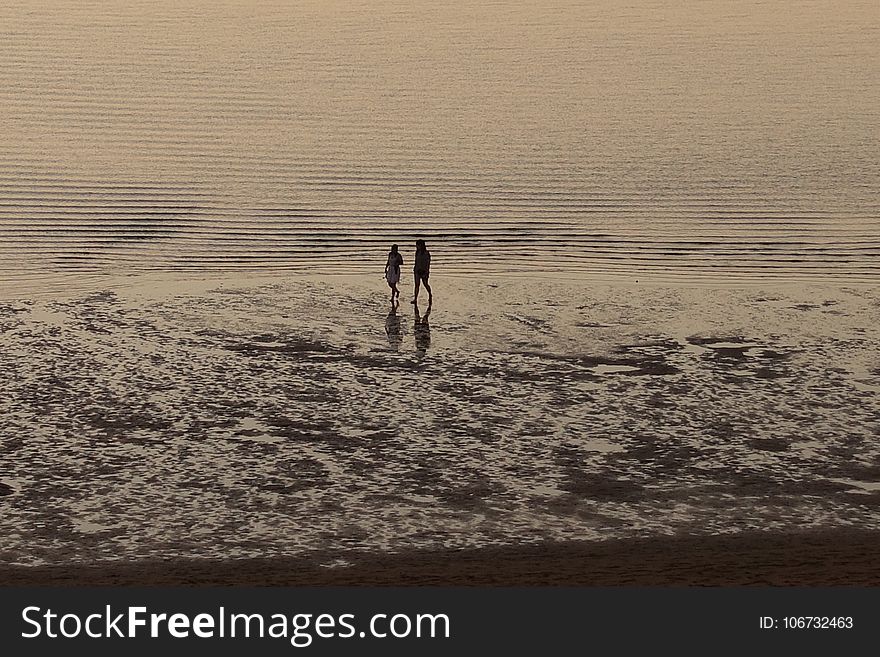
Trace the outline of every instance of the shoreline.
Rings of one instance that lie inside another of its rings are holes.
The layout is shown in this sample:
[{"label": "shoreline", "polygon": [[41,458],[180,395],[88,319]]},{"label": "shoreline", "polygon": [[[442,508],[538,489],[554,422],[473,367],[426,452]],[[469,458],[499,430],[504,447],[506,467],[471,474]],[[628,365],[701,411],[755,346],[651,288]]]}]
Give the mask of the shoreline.
[{"label": "shoreline", "polygon": [[[227,271],[221,270],[189,271],[144,270],[125,274],[101,272],[72,276],[62,270],[43,280],[9,278],[0,289],[0,302],[66,300],[106,291],[126,295],[135,295],[150,299],[182,294],[204,293],[213,289],[254,287],[269,285],[306,283],[351,286],[371,290],[377,300],[384,301],[387,286],[373,270],[325,271],[291,269],[272,272],[261,270]],[[856,277],[812,276],[730,277],[722,274],[690,276],[678,274],[663,275],[656,272],[572,272],[557,270],[513,270],[509,271],[452,269],[439,272],[436,280],[455,282],[453,286],[443,285],[444,298],[456,296],[461,288],[482,282],[492,285],[507,282],[541,281],[546,284],[605,289],[742,290],[758,290],[799,291],[805,288],[820,290],[861,289],[876,287],[872,281]],[[402,272],[402,286],[408,289],[412,288],[411,272]]]},{"label": "shoreline", "polygon": [[233,586],[370,586],[393,587],[426,586],[715,586],[880,586],[880,559],[875,558],[880,531],[830,529],[787,533],[751,532],[729,535],[616,539],[600,542],[569,542],[459,550],[418,551],[381,556],[371,553],[357,557],[344,553],[351,565],[330,568],[320,565],[321,560],[286,557],[251,559],[177,559],[48,566],[0,566],[0,586],[167,586],[190,587]]}]

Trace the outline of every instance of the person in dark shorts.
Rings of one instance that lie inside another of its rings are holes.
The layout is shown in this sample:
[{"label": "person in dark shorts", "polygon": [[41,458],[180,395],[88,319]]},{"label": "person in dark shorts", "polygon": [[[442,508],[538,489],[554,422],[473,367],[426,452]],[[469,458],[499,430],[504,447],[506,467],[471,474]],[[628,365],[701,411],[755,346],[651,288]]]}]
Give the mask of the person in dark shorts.
[{"label": "person in dark shorts", "polygon": [[414,261],[414,267],[415,287],[413,300],[411,301],[412,305],[417,303],[420,289],[420,285],[422,282],[429,295],[429,305],[432,301],[432,292],[428,281],[430,272],[431,256],[427,248],[424,240],[420,239],[416,241],[416,251]]}]

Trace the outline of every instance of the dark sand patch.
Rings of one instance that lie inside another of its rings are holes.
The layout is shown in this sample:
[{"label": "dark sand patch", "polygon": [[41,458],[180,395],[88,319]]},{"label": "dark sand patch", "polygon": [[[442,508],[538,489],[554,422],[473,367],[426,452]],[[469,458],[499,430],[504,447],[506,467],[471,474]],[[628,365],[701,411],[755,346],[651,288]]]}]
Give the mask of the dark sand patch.
[{"label": "dark sand patch", "polygon": [[789,449],[790,443],[784,439],[776,438],[751,439],[748,444],[755,449],[758,450],[774,452],[783,452]]}]

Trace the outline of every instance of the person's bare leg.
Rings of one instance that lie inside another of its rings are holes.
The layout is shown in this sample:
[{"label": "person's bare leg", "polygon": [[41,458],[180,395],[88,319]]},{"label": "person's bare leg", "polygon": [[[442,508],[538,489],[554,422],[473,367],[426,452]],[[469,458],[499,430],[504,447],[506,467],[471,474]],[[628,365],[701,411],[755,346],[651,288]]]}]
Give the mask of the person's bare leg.
[{"label": "person's bare leg", "polygon": [[411,303],[416,304],[418,298],[420,287],[420,279],[418,275],[416,275],[415,278],[414,294],[413,299]]},{"label": "person's bare leg", "polygon": [[424,285],[424,286],[427,291],[429,295],[429,305],[431,304],[432,300],[432,293],[430,285],[429,285],[427,280],[425,280]]}]

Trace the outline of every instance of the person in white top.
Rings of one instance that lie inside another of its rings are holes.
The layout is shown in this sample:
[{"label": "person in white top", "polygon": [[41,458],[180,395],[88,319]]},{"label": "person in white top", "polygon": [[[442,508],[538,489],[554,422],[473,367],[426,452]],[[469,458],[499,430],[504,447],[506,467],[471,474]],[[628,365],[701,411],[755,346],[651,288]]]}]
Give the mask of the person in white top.
[{"label": "person in white top", "polygon": [[393,244],[389,253],[385,268],[385,278],[391,290],[391,302],[394,306],[396,298],[399,298],[400,293],[397,287],[400,277],[401,270],[400,268],[404,261],[402,256],[398,250],[398,245]]}]

